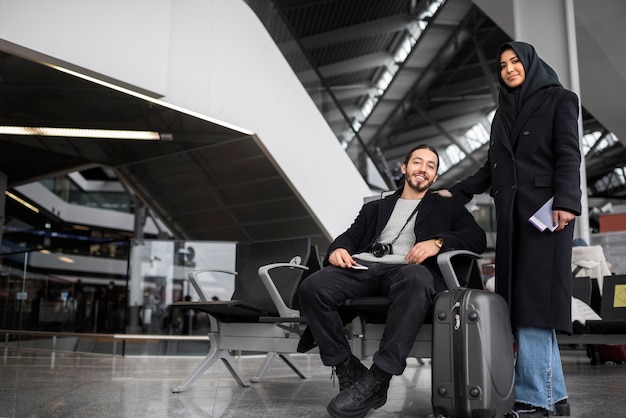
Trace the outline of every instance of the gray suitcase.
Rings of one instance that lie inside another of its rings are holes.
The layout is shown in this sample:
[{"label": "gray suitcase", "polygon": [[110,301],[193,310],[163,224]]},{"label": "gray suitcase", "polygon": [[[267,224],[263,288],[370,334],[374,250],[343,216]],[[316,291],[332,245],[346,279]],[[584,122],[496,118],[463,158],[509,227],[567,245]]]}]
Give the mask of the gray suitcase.
[{"label": "gray suitcase", "polygon": [[514,345],[508,306],[500,295],[485,290],[457,288],[440,293],[436,296],[433,309],[432,372],[432,404],[435,417],[457,417],[488,418],[505,416],[513,408],[515,399],[514,386]]}]

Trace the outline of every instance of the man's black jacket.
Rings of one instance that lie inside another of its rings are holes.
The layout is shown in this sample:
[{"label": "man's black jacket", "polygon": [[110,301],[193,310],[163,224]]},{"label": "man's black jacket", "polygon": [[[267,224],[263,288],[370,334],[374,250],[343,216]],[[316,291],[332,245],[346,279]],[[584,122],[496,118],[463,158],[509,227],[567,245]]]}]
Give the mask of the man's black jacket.
[{"label": "man's black jacket", "polygon": [[[481,254],[486,248],[486,237],[485,233],[465,207],[455,199],[440,196],[433,192],[428,192],[419,205],[414,228],[416,242],[428,240],[438,237],[442,238],[444,242],[441,252],[460,249],[469,250]],[[377,200],[364,204],[353,224],[330,244],[324,260],[324,265],[329,265],[328,257],[336,248],[344,248],[352,255],[362,252],[369,252],[390,218],[396,203],[403,190],[399,190],[383,199]],[[434,274],[437,292],[445,289],[445,283],[436,262],[436,257],[432,257],[423,263]]]}]

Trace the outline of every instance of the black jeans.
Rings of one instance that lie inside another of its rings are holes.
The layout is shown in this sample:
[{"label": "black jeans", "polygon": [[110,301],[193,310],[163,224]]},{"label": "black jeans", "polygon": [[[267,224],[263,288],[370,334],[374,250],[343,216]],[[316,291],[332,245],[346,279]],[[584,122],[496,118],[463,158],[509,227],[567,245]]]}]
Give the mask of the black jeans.
[{"label": "black jeans", "polygon": [[406,359],[417,335],[432,304],[435,293],[434,279],[429,270],[421,265],[359,262],[368,266],[368,270],[345,269],[332,266],[325,267],[304,280],[299,289],[301,308],[319,348],[322,361],[326,366],[335,366],[347,360],[351,354],[350,346],[344,334],[343,325],[338,309],[346,299],[355,297],[378,296],[386,296],[390,298],[390,305],[381,344],[373,359],[375,364],[384,371],[394,375],[402,374],[406,366]]}]

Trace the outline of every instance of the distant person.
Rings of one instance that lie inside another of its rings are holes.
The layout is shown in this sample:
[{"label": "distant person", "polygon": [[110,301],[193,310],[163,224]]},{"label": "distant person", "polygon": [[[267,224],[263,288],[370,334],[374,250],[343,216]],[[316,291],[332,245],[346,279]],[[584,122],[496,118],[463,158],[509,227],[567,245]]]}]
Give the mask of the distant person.
[{"label": "distant person", "polygon": [[82,280],[78,279],[75,284],[75,294],[76,310],[75,314],[76,324],[76,332],[85,332],[86,328],[87,320],[87,303],[83,285]]},{"label": "distant person", "polygon": [[[183,321],[182,330],[182,335],[190,335],[193,328],[193,321],[195,313],[192,309],[186,308],[181,308]],[[191,302],[192,298],[189,294],[184,297],[184,302]]]}]

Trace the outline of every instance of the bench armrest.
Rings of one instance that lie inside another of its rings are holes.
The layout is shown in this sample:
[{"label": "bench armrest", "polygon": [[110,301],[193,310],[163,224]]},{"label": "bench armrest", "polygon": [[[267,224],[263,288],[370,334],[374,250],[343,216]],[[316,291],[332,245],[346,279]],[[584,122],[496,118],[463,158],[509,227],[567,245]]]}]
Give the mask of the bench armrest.
[{"label": "bench armrest", "polygon": [[258,269],[258,273],[271,298],[279,313],[280,317],[299,317],[300,315],[299,311],[291,309],[285,304],[270,275],[270,270],[278,268],[284,268],[286,267],[292,269],[296,268],[304,270],[308,270],[308,267],[304,265],[292,263],[274,263],[262,266]]},{"label": "bench armrest", "polygon": [[205,302],[210,301],[206,295],[200,285],[198,279],[198,275],[202,273],[209,272],[222,273],[234,275],[237,275],[237,273],[232,271],[222,270],[206,268],[197,269],[192,271],[188,273],[188,279],[194,288],[198,295],[201,301]]},{"label": "bench armrest", "polygon": [[442,253],[437,256],[437,262],[442,274],[448,289],[452,289],[460,287],[458,276],[453,266],[452,259],[456,257],[464,257],[472,262],[482,257],[478,254],[468,250],[454,250]]}]

